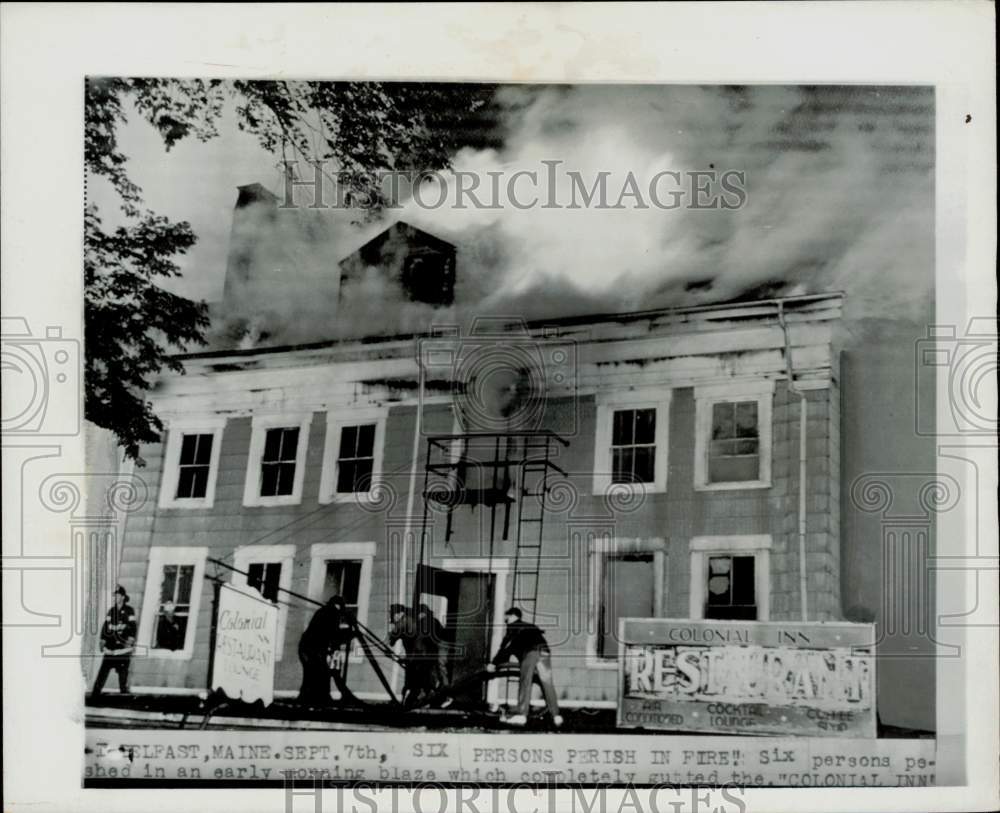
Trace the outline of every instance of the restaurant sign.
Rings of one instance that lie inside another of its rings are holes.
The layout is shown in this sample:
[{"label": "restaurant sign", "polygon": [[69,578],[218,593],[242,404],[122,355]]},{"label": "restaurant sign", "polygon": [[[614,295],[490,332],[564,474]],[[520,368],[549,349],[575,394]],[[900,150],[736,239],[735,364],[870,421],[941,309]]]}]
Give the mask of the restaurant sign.
[{"label": "restaurant sign", "polygon": [[275,661],[278,617],[278,606],[262,598],[256,590],[225,584],[220,589],[211,689],[223,691],[228,697],[250,703],[260,700],[267,706],[273,702]]},{"label": "restaurant sign", "polygon": [[619,727],[726,733],[856,737],[876,736],[874,625],[849,623],[731,622],[658,619],[621,619],[619,626],[620,701],[618,705]]}]

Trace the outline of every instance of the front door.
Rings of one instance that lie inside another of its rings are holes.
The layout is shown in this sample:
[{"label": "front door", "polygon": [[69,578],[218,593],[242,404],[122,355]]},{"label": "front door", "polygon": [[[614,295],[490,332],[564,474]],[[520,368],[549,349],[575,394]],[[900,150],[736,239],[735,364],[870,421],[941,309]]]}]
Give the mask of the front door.
[{"label": "front door", "polygon": [[601,613],[599,617],[598,656],[612,661],[618,657],[619,644],[618,637],[618,621],[622,618],[649,618],[655,616],[655,578],[654,557],[651,552],[610,555],[606,558],[603,577]]},{"label": "front door", "polygon": [[[492,626],[494,574],[479,572],[464,572],[458,575],[458,595],[454,614],[449,613],[447,627],[454,630],[454,640],[450,662],[450,680],[454,684],[475,673],[483,670],[491,657],[490,646],[493,631]],[[476,683],[455,695],[456,704],[476,707],[484,704],[486,699],[486,683]]]},{"label": "front door", "polygon": [[[444,626],[445,641],[448,652],[447,676],[449,683],[453,685],[484,669],[491,655],[490,647],[493,631],[493,594],[495,583],[495,574],[473,571],[456,572],[421,566],[423,572],[418,574],[420,589],[420,602],[430,606]],[[453,695],[456,707],[482,707],[486,701],[486,683],[474,683],[464,687]]]}]

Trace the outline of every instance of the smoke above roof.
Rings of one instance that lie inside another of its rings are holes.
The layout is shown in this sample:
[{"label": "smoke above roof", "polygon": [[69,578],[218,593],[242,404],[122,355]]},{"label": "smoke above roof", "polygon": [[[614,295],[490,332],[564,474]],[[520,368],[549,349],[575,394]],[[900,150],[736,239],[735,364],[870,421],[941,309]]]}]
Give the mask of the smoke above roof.
[{"label": "smoke above roof", "polygon": [[[261,249],[261,227],[232,228],[229,259],[262,250],[268,275],[239,293],[229,283],[219,313],[217,341],[276,344],[424,331],[436,324],[465,324],[479,315],[506,315],[537,319],[838,290],[846,291],[846,318],[915,318],[932,302],[934,261],[934,100],[931,88],[797,87],[530,86],[500,88],[497,103],[505,112],[501,147],[461,149],[452,159],[455,173],[486,179],[534,171],[541,177],[541,204],[530,206],[454,207],[457,176],[444,174],[446,205],[427,206],[440,195],[412,196],[360,226],[357,211],[300,208],[281,212],[268,226],[272,234]],[[348,297],[341,280],[344,259],[400,222],[455,247],[453,302],[415,299],[380,263],[354,268]],[[648,200],[648,179],[661,172],[742,172],[746,201],[734,208],[658,207]],[[588,186],[606,172],[609,203],[625,202],[624,207],[571,206],[575,171]],[[630,174],[636,179],[645,208],[618,195]],[[549,187],[546,172],[556,161],[559,169]]]}]

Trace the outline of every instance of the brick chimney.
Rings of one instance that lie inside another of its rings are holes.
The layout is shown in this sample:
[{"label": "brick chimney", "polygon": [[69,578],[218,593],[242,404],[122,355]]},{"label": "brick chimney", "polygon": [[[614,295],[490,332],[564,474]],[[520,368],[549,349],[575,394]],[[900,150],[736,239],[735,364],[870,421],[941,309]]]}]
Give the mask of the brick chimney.
[{"label": "brick chimney", "polygon": [[302,341],[310,331],[318,338],[328,338],[339,295],[338,254],[333,224],[327,215],[310,209],[279,209],[280,199],[259,183],[239,186],[233,217],[223,295],[223,310],[228,327],[234,338],[241,340],[244,329],[255,334],[252,344],[262,341]]},{"label": "brick chimney", "polygon": [[[346,236],[343,222],[335,221],[327,211],[280,207],[280,199],[258,183],[240,186],[233,214],[222,307],[224,341],[242,347],[316,341],[339,337],[362,337],[399,320],[408,302],[435,307],[451,305],[454,301],[456,246],[404,222],[395,222],[338,263],[343,250],[337,242]],[[337,323],[338,305],[347,321]],[[419,308],[413,319],[425,319]],[[423,324],[411,324],[411,329],[420,329]]]},{"label": "brick chimney", "polygon": [[231,303],[245,300],[251,289],[259,287],[262,282],[271,282],[269,270],[280,257],[280,246],[275,244],[278,215],[278,198],[258,182],[238,187],[238,195],[234,210],[224,286],[224,302]]}]

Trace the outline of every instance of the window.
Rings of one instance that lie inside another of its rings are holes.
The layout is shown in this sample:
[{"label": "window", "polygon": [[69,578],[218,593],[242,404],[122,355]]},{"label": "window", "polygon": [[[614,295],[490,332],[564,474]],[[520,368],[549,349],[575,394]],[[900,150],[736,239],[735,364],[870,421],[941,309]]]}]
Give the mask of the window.
[{"label": "window", "polygon": [[696,402],[696,437],[695,486],[702,490],[770,487],[771,412],[773,381],[763,380],[697,387],[695,392]]},{"label": "window", "polygon": [[326,562],[326,570],[321,601],[325,602],[334,595],[342,596],[347,607],[356,614],[358,610],[360,589],[360,578],[364,560],[358,559],[356,560],[334,560]]},{"label": "window", "polygon": [[296,426],[285,428],[273,428],[266,431],[263,457],[261,463],[261,484],[260,495],[264,497],[287,496],[293,493],[294,487],[299,430]]},{"label": "window", "polygon": [[182,421],[169,420],[167,440],[164,452],[164,461],[159,503],[161,508],[203,508],[212,507],[219,464],[222,435],[225,419],[208,418]]},{"label": "window", "polygon": [[604,562],[596,656],[607,659],[618,659],[618,619],[632,617],[647,618],[655,616],[654,555],[650,552],[606,555]]},{"label": "window", "polygon": [[244,506],[292,505],[301,502],[305,470],[305,463],[311,414],[291,416],[287,415],[279,416],[272,415],[254,416],[244,492]]},{"label": "window", "polygon": [[381,474],[386,417],[386,411],[381,409],[351,409],[328,413],[323,469],[320,488],[320,501],[326,503],[368,501],[374,499]]},{"label": "window", "polygon": [[644,409],[614,410],[613,417],[612,442],[612,483],[652,483],[654,478],[656,410],[652,408]]},{"label": "window", "polygon": [[236,549],[233,558],[233,565],[237,570],[246,573],[234,572],[232,576],[233,583],[240,585],[244,584],[257,590],[266,600],[278,602],[278,626],[276,659],[280,661],[283,652],[288,611],[288,595],[282,592],[290,589],[296,548],[294,544],[284,545],[248,545]]},{"label": "window", "polygon": [[770,596],[769,556],[772,542],[770,535],[736,535],[729,536],[695,537],[691,542],[691,573],[690,614],[693,619],[769,620]]},{"label": "window", "polygon": [[712,619],[757,620],[757,614],[755,580],[755,555],[723,555],[708,557],[707,579],[704,618]]},{"label": "window", "polygon": [[435,305],[450,304],[453,300],[454,277],[453,264],[449,255],[438,252],[423,250],[422,254],[412,254],[406,257],[403,263],[401,278],[402,285],[411,300]]},{"label": "window", "polygon": [[[313,544],[310,552],[311,562],[309,578],[308,597],[324,604],[333,595],[340,595],[362,624],[367,624],[373,565],[377,547],[375,542],[339,542]],[[361,651],[356,646],[351,659],[361,658]]]},{"label": "window", "polygon": [[712,419],[711,440],[708,451],[708,483],[727,482],[742,482],[759,480],[759,433],[757,400],[749,401],[729,401],[712,404]]},{"label": "window", "polygon": [[203,499],[207,491],[208,477],[211,466],[211,451],[214,438],[212,434],[184,434],[182,438],[176,499]]},{"label": "window", "polygon": [[630,486],[650,492],[661,492],[666,489],[667,467],[667,430],[670,396],[670,390],[641,390],[631,392],[623,399],[619,396],[598,396],[595,454],[594,493],[600,495],[605,494],[611,486]]},{"label": "window", "polygon": [[587,666],[600,669],[617,668],[619,619],[632,617],[647,618],[664,616],[665,597],[667,544],[663,538],[618,538],[609,533],[593,534],[589,543],[590,585],[589,622],[587,640]]},{"label": "window", "polygon": [[366,492],[370,491],[374,460],[375,423],[356,426],[342,426],[337,465],[337,493],[347,493]]},{"label": "window", "polygon": [[[163,567],[153,647],[174,650],[181,649],[189,620],[194,572],[194,565],[167,565]],[[173,636],[175,631],[179,640],[174,640]]]},{"label": "window", "polygon": [[155,547],[150,550],[149,564],[140,617],[138,645],[150,647],[150,655],[163,658],[188,659],[192,656],[202,589],[207,549],[202,547]]},{"label": "window", "polygon": [[247,574],[247,585],[255,589],[266,599],[272,602],[277,602],[279,598],[279,583],[282,567],[281,563],[273,562],[256,562],[248,565]]}]

